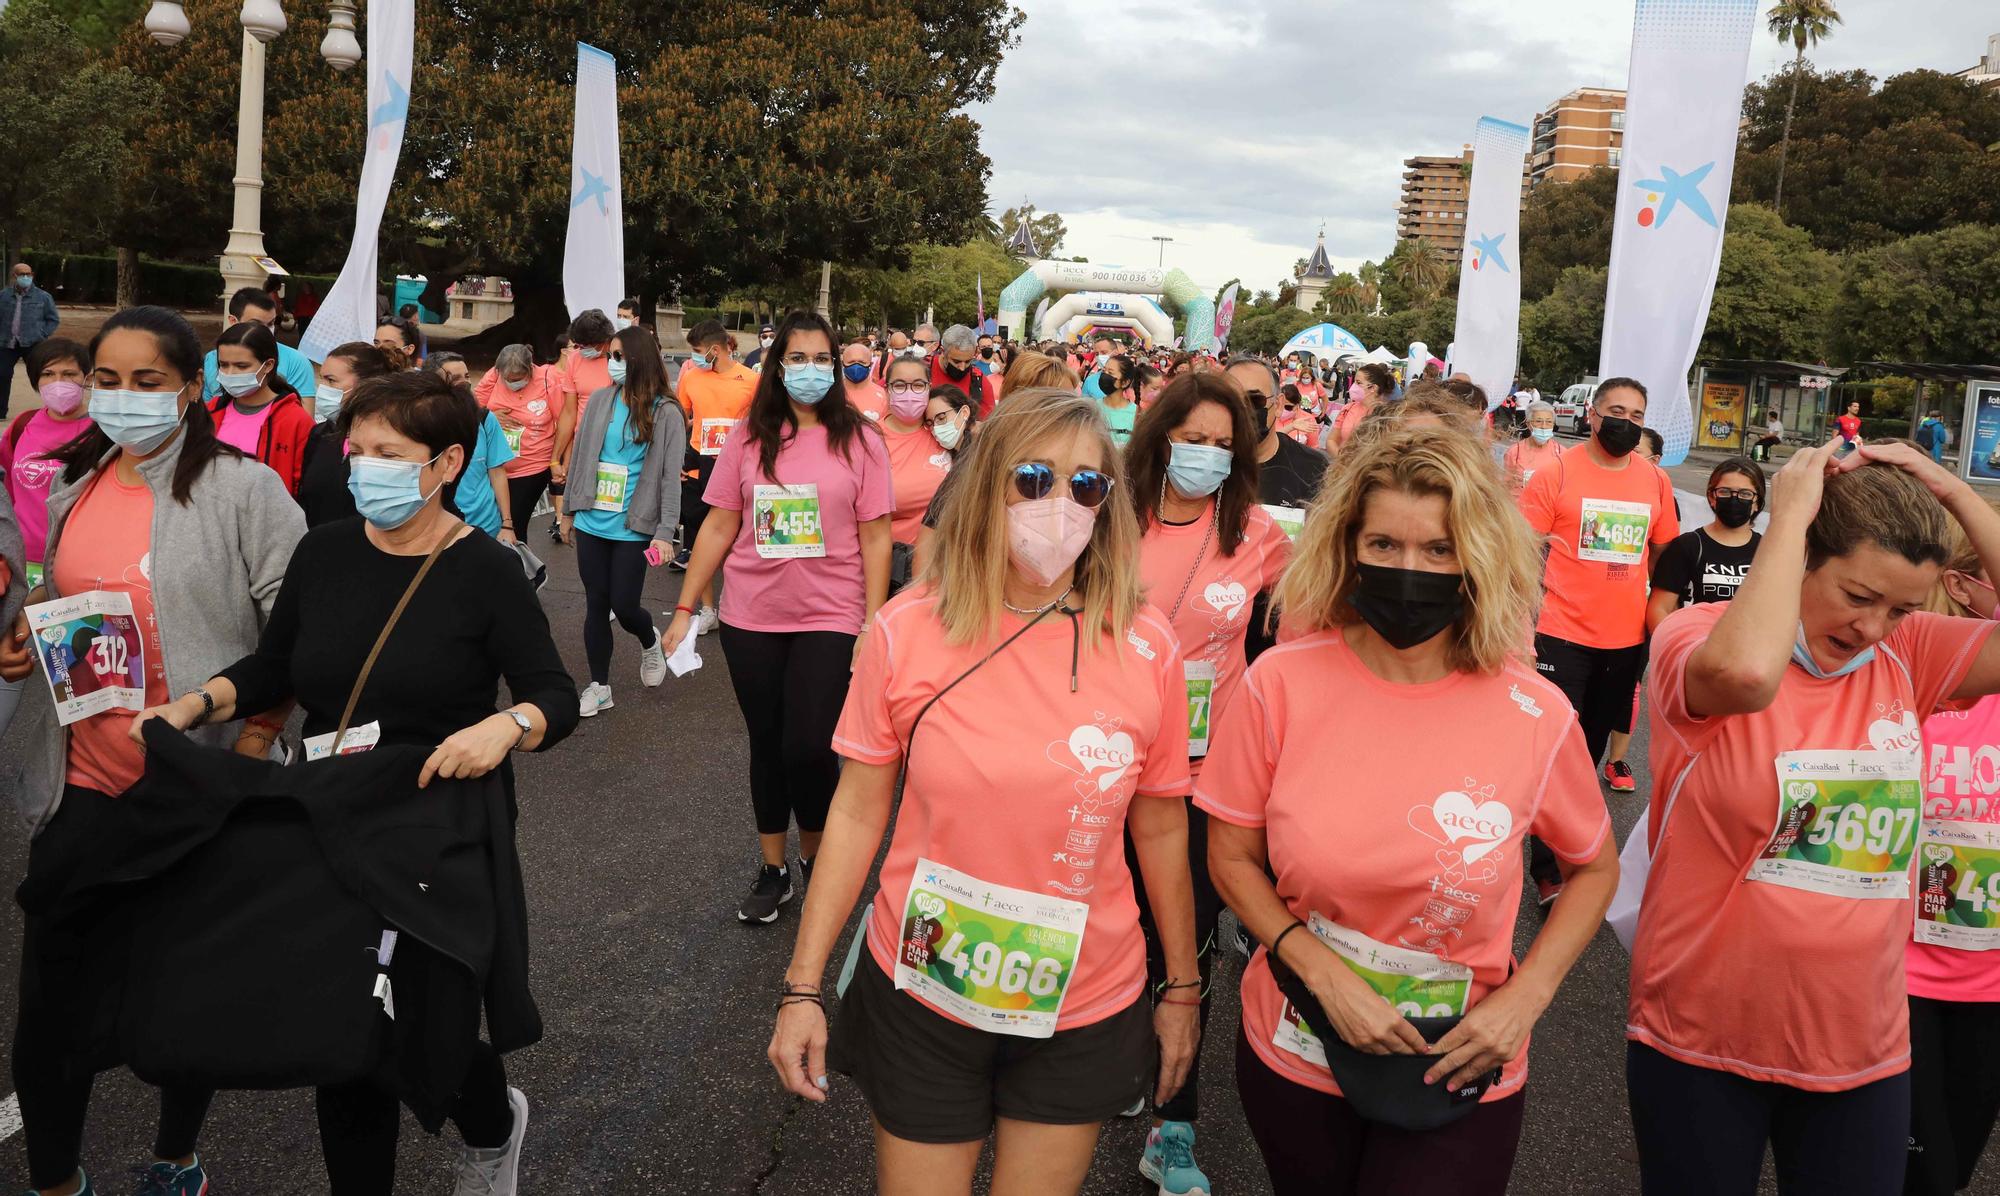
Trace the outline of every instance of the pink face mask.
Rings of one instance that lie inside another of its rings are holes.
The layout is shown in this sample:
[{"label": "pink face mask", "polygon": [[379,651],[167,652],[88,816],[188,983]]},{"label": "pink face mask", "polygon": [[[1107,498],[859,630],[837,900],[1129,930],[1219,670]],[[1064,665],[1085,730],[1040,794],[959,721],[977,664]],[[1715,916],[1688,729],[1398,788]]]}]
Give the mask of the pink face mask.
[{"label": "pink face mask", "polygon": [[1352,401],[1361,401],[1365,398],[1365,393],[1362,382],[1357,381],[1351,382],[1347,390],[1348,397]]},{"label": "pink face mask", "polygon": [[83,389],[80,384],[70,381],[52,381],[43,384],[39,391],[44,407],[58,415],[66,416],[77,409],[83,399]]},{"label": "pink face mask", "polygon": [[890,392],[889,407],[892,414],[904,423],[914,423],[921,422],[930,399],[927,393],[904,393]]},{"label": "pink face mask", "polygon": [[1074,564],[1093,534],[1096,511],[1081,505],[1065,495],[1018,503],[1007,508],[1010,562],[1029,580],[1042,587],[1050,586]]}]

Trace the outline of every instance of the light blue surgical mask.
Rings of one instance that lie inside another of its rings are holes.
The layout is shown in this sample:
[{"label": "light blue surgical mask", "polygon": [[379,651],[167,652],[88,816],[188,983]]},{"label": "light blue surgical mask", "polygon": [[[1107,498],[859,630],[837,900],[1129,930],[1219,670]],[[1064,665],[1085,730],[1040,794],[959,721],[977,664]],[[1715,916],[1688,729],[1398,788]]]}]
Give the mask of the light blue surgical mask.
[{"label": "light blue surgical mask", "polygon": [[31,276],[16,276],[13,283],[19,288],[25,290],[33,286],[33,277]]},{"label": "light blue surgical mask", "polygon": [[691,355],[688,364],[694,368],[709,369],[714,369],[714,362],[707,356],[698,352]]},{"label": "light blue surgical mask", "polygon": [[1832,679],[1849,674],[1873,661],[1877,650],[1871,645],[1858,653],[1847,662],[1831,672],[1824,671],[1819,667],[1808,649],[1803,627],[1800,623],[1796,636],[1791,658],[1810,675],[1820,679]]},{"label": "light blue surgical mask", "polygon": [[314,399],[314,412],[316,421],[325,422],[337,417],[346,393],[341,388],[330,386],[322,382],[316,388]]},{"label": "light blue surgical mask", "polygon": [[1233,454],[1231,450],[1214,446],[1174,442],[1170,445],[1170,458],[1167,471],[1169,479],[1177,491],[1190,498],[1206,497],[1216,492],[1233,470]]},{"label": "light blue surgical mask", "polygon": [[421,490],[421,471],[437,460],[436,456],[425,462],[389,460],[380,458],[353,456],[349,458],[348,488],[355,501],[357,510],[367,521],[382,530],[392,530],[404,524],[424,507],[431,496]]},{"label": "light blue surgical mask", "polygon": [[578,350],[580,357],[586,360],[594,360],[601,356],[601,350],[591,347],[583,347]]},{"label": "light blue surgical mask", "polygon": [[180,427],[182,418],[178,402],[179,392],[152,392],[93,388],[90,401],[91,417],[111,440],[125,450],[138,454],[149,454],[166,442]]},{"label": "light blue surgical mask", "polygon": [[816,405],[831,389],[834,379],[834,369],[832,365],[819,365],[804,363],[797,365],[784,364],[784,386],[793,400],[806,405]]},{"label": "light blue surgical mask", "polygon": [[612,359],[607,364],[607,368],[610,379],[615,384],[621,385],[625,382],[627,374],[627,362],[622,359]]},{"label": "light blue surgical mask", "polygon": [[220,389],[232,398],[242,398],[255,392],[262,386],[263,378],[257,373],[219,373],[216,378]]},{"label": "light blue surgical mask", "polygon": [[1551,428],[1533,428],[1529,430],[1532,438],[1536,444],[1547,444],[1555,437],[1555,430]]}]

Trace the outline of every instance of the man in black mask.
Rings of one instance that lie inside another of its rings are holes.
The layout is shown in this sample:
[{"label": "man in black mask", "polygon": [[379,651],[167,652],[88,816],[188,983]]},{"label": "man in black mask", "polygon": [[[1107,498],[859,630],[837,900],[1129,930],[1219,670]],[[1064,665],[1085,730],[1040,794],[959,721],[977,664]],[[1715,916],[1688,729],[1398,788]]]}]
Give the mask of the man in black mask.
[{"label": "man in black mask", "polygon": [[[1537,669],[1564,692],[1577,714],[1595,767],[1613,730],[1630,730],[1634,690],[1646,663],[1646,612],[1651,566],[1661,550],[1679,535],[1677,506],[1670,480],[1661,468],[1631,453],[1640,438],[1647,407],[1646,388],[1635,379],[1614,376],[1598,385],[1590,414],[1593,437],[1536,472],[1518,500],[1531,528],[1548,538],[1543,605],[1535,639]],[[1529,862],[1543,905],[1554,899],[1563,884],[1552,853],[1536,841]],[[1605,764],[1604,781],[1613,782],[1615,769],[1629,770],[1622,761]]]},{"label": "man in black mask", "polygon": [[[1268,364],[1254,357],[1240,356],[1231,361],[1225,374],[1243,390],[1259,435],[1259,502],[1271,508],[1286,530],[1295,534],[1305,508],[1316,494],[1329,463],[1326,456],[1277,431],[1275,412],[1281,398],[1277,375]],[[1274,641],[1266,626],[1267,595],[1257,594],[1245,646],[1246,659],[1252,661]]]},{"label": "man in black mask", "polygon": [[948,327],[939,340],[939,350],[932,360],[932,387],[951,386],[963,391],[977,406],[980,420],[988,417],[997,398],[999,389],[994,380],[974,367],[977,360],[977,336],[969,326],[955,324]]}]

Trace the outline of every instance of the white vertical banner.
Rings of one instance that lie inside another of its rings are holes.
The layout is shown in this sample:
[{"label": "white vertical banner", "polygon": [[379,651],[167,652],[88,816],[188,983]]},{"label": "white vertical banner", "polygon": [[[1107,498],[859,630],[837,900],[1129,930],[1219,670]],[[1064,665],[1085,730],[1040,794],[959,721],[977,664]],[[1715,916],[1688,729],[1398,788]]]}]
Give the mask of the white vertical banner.
[{"label": "white vertical banner", "polygon": [[414,37],[414,0],[371,0],[367,7],[366,84],[367,121],[365,155],[358,189],[353,241],[340,273],[300,340],[300,351],[314,362],[323,362],[331,350],[350,341],[372,342],[379,314],[377,251],[380,226],[398,164],[408,113]]},{"label": "white vertical banner", "polygon": [[579,41],[575,98],[571,198],[563,270],[564,302],[572,319],[586,310],[596,309],[611,317],[625,296],[616,75],[613,56]]},{"label": "white vertical banner", "polygon": [[1758,21],[1760,0],[1637,0],[1630,65],[1624,136],[1599,369],[1600,377],[1627,376],[1640,380],[1649,392],[1648,424],[1661,432],[1666,446],[1663,465],[1684,460],[1695,426],[1687,379],[1708,318],[1722,248],[1750,42]]},{"label": "white vertical banner", "polygon": [[1232,283],[1222,295],[1217,308],[1214,324],[1214,338],[1219,352],[1226,352],[1227,344],[1232,329],[1240,283]]},{"label": "white vertical banner", "polygon": [[1529,140],[1528,127],[1484,116],[1477,123],[1473,145],[1474,157],[1465,222],[1465,247],[1460,271],[1454,342],[1448,351],[1451,370],[1466,373],[1487,395],[1490,409],[1511,393],[1518,357],[1520,286],[1519,214],[1523,167]]}]

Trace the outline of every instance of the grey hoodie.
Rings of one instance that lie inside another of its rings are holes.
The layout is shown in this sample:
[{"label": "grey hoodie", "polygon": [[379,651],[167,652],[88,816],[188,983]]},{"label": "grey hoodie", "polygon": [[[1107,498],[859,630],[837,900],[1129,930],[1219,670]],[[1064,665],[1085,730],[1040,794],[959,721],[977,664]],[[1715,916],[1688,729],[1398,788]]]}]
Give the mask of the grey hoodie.
[{"label": "grey hoodie", "polygon": [[[185,505],[172,498],[172,479],[186,435],[178,434],[161,452],[136,467],[154,499],[148,566],[169,700],[194,689],[254,649],[282,583],[292,552],[305,531],[304,516],[276,473],[254,459],[220,455],[195,482]],[[19,713],[21,758],[10,763],[9,775],[18,810],[32,835],[44,828],[61,804],[69,734],[57,723],[44,678],[33,677]],[[49,530],[45,558],[46,598],[58,597],[54,580],[63,525],[84,490],[119,454],[115,448],[76,482],[56,482],[48,501]],[[196,728],[195,740],[224,748],[234,743],[238,729],[235,723]],[[108,711],[97,718],[123,717]]]},{"label": "grey hoodie", "polygon": [[[627,529],[656,541],[672,542],[680,519],[681,477],[688,440],[685,414],[669,394],[655,398],[653,436],[624,517]],[[585,407],[584,420],[574,439],[568,475],[573,481],[563,496],[563,513],[573,515],[590,509],[594,501],[597,464],[620,386],[598,389]]]}]

